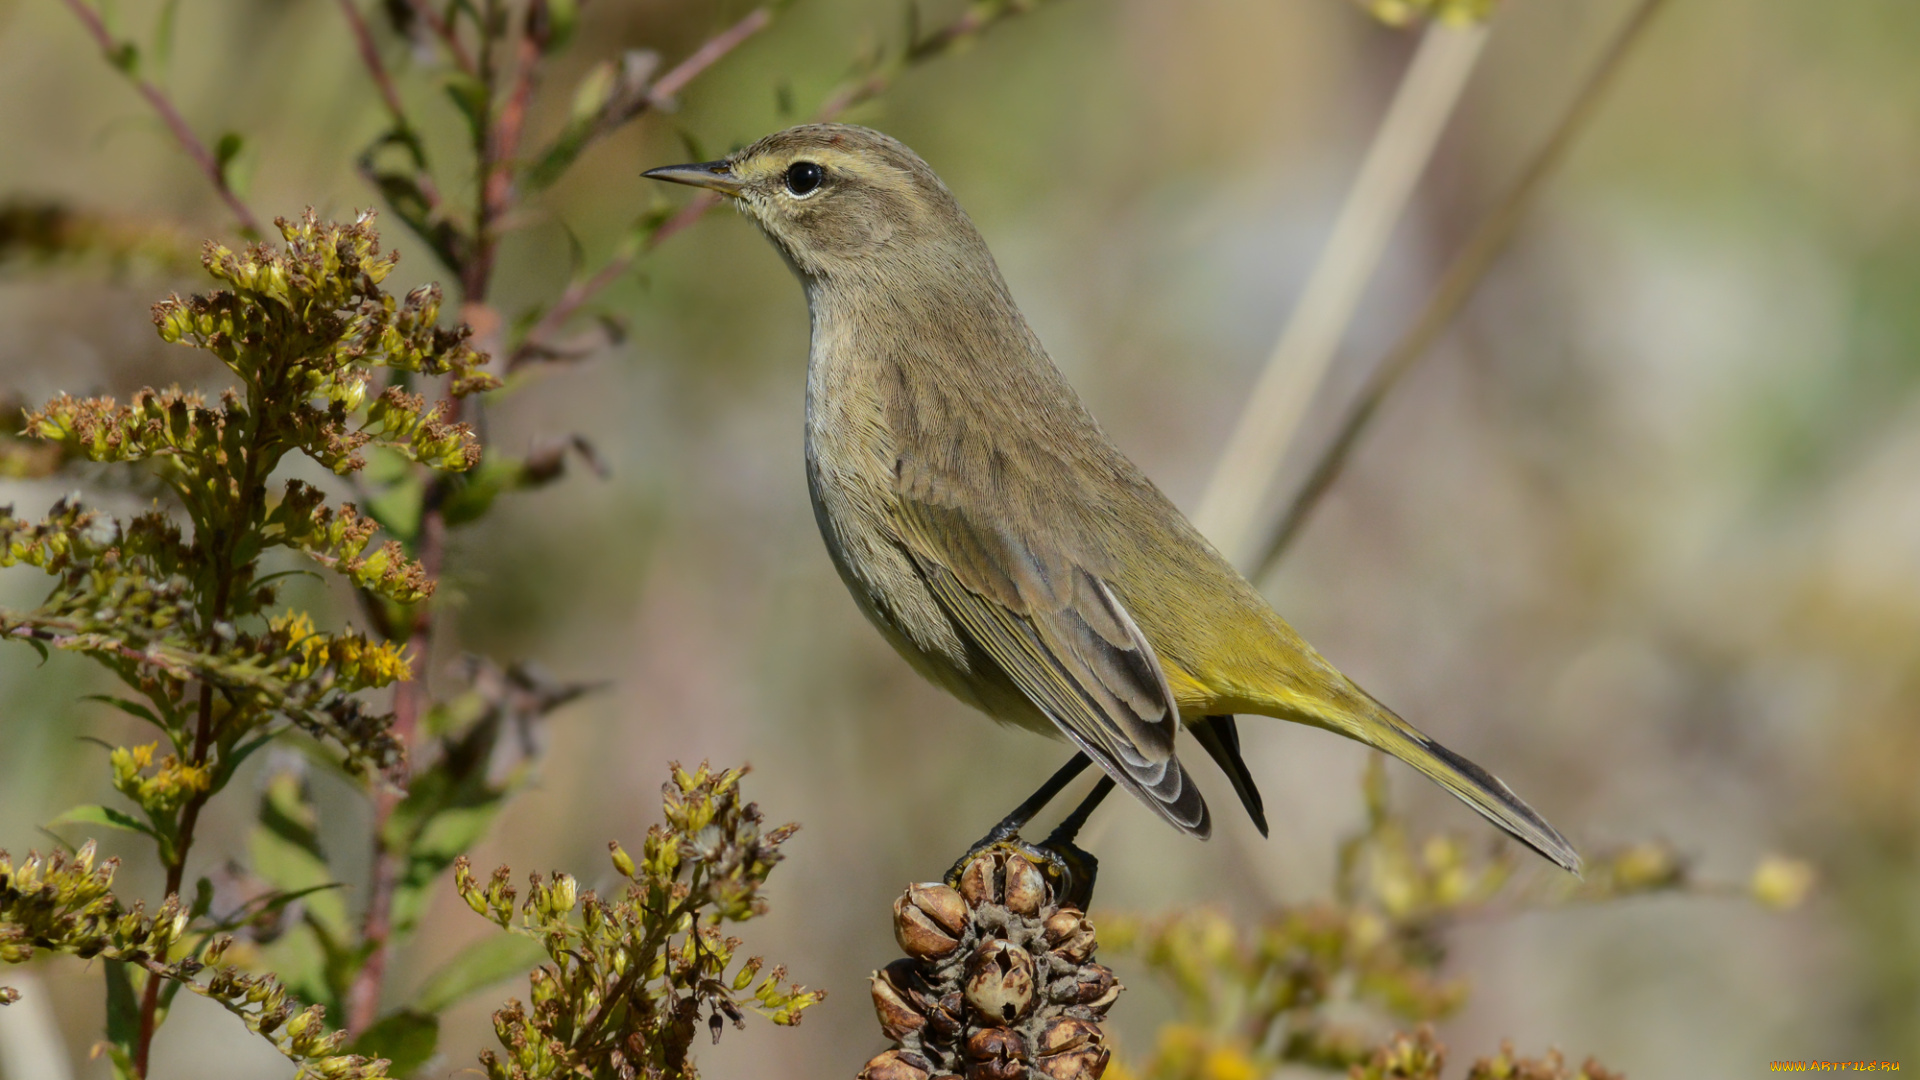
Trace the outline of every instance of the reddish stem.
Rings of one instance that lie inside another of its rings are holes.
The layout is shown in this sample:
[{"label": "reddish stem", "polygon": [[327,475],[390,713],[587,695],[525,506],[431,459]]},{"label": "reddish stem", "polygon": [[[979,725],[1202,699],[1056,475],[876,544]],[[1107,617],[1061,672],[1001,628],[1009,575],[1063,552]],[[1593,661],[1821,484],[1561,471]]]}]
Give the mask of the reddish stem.
[{"label": "reddish stem", "polygon": [[216,157],[195,134],[164,92],[150,82],[135,75],[118,59],[122,45],[115,41],[96,10],[83,0],[64,0],[68,7],[84,25],[110,64],[124,71],[139,93],[159,115],[177,141],[211,182],[217,193],[240,222],[243,230],[252,235],[261,235],[263,231],[257,217],[229,186],[224,170]]},{"label": "reddish stem", "polygon": [[729,28],[709,39],[679,64],[656,80],[649,89],[648,96],[651,101],[661,101],[673,97],[695,78],[747,40],[768,26],[772,19],[771,9],[762,6],[751,12]]},{"label": "reddish stem", "polygon": [[381,58],[370,28],[353,0],[338,0],[363,63],[375,83],[384,103],[398,127],[410,128],[395,85]]}]

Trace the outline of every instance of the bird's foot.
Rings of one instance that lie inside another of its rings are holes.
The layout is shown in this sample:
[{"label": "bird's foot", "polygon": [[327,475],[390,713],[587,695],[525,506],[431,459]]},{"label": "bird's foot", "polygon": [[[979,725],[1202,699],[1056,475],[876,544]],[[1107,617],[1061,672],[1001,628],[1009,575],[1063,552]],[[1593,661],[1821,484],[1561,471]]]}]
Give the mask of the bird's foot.
[{"label": "bird's foot", "polygon": [[1098,859],[1057,831],[1040,844],[1031,844],[1019,837],[1017,828],[1004,834],[997,828],[976,844],[949,869],[944,879],[949,886],[958,887],[968,866],[982,855],[1002,852],[1021,856],[1040,870],[1048,883],[1058,904],[1084,911],[1089,907],[1098,869]]}]

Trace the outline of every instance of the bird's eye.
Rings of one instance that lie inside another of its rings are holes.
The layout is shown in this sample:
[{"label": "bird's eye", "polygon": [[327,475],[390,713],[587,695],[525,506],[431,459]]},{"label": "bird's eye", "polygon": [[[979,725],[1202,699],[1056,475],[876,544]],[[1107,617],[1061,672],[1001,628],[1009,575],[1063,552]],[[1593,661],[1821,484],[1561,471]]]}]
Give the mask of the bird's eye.
[{"label": "bird's eye", "polygon": [[817,188],[824,179],[824,171],[820,165],[809,161],[799,161],[790,166],[786,174],[786,186],[794,196],[805,196]]}]

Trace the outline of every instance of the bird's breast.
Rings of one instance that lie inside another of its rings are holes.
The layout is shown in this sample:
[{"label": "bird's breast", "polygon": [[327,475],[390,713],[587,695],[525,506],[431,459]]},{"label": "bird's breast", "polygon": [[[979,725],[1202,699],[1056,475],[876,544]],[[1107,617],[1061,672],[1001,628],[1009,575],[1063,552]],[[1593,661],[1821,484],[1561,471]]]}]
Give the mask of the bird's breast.
[{"label": "bird's breast", "polygon": [[859,354],[859,343],[841,338],[816,325],[806,394],[806,465],[810,497],[819,529],[833,563],[861,610],[922,674],[976,705],[980,696],[968,689],[972,681],[967,647],[899,541],[895,520],[896,495],[892,484],[898,445],[887,424],[880,377]]}]

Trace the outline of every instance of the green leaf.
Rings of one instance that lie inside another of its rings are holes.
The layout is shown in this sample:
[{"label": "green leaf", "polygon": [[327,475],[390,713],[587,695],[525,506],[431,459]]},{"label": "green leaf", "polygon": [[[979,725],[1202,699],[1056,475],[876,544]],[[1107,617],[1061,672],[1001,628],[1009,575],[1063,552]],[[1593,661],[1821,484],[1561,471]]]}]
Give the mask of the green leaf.
[{"label": "green leaf", "polygon": [[221,756],[211,783],[212,790],[219,791],[224,788],[234,772],[244,761],[273,740],[278,734],[278,730],[270,730],[249,741],[241,744]]},{"label": "green leaf", "polygon": [[253,871],[283,892],[311,894],[306,908],[311,918],[333,931],[343,932],[348,925],[345,899],[336,891],[323,888],[336,883],[319,842],[314,811],[306,799],[299,778],[289,773],[279,773],[269,781],[260,801],[259,824],[248,839]]},{"label": "green leaf", "polygon": [[96,701],[106,704],[164,730],[166,726],[148,707],[130,699],[103,694],[83,695],[82,700]]},{"label": "green leaf", "polygon": [[450,528],[471,522],[484,515],[501,492],[518,487],[522,472],[521,463],[498,455],[487,455],[476,469],[451,479],[450,489],[442,505],[443,518]]},{"label": "green leaf", "polygon": [[468,851],[485,835],[500,807],[501,799],[496,796],[478,805],[445,809],[429,818],[413,844],[392,901],[392,922],[397,930],[404,932],[412,928],[424,910],[428,892],[442,874],[458,856]]},{"label": "green leaf", "polygon": [[132,1049],[138,1036],[140,1007],[133,985],[129,966],[125,961],[105,960],[104,965],[106,988],[107,1037],[117,1076],[132,1076]]},{"label": "green leaf", "polygon": [[219,170],[223,176],[230,164],[244,148],[244,138],[237,133],[230,131],[222,134],[216,145],[214,153]]},{"label": "green leaf", "polygon": [[477,78],[461,73],[451,73],[445,79],[445,90],[467,121],[471,132],[477,137],[485,132],[489,123],[489,93],[487,85]]},{"label": "green leaf", "polygon": [[153,47],[154,66],[159,74],[164,75],[170,66],[176,34],[179,0],[166,0],[157,16],[153,38]]},{"label": "green leaf", "polygon": [[76,824],[97,825],[140,833],[158,840],[159,836],[151,826],[122,811],[95,804],[84,804],[70,809],[52,821],[51,825]]},{"label": "green leaf", "polygon": [[108,53],[107,58],[111,66],[129,76],[137,74],[140,56],[138,47],[130,42],[120,42]]},{"label": "green leaf", "polygon": [[415,995],[412,1007],[428,1013],[438,1013],[474,993],[525,973],[549,957],[539,940],[513,933],[494,934],[474,944],[443,965],[429,976]]},{"label": "green leaf", "polygon": [[579,0],[547,0],[548,32],[543,51],[551,53],[563,48],[572,35],[578,23],[579,11]]},{"label": "green leaf", "polygon": [[[417,539],[421,522],[426,488],[424,478],[410,471],[406,476],[367,499],[366,513],[387,532],[404,543],[412,543]],[[398,454],[391,455],[404,461]]]},{"label": "green leaf", "polygon": [[370,1057],[385,1058],[390,1061],[389,1075],[396,1078],[410,1077],[433,1057],[439,1032],[439,1021],[436,1016],[412,1010],[402,1010],[382,1018],[352,1043],[351,1053]]}]

